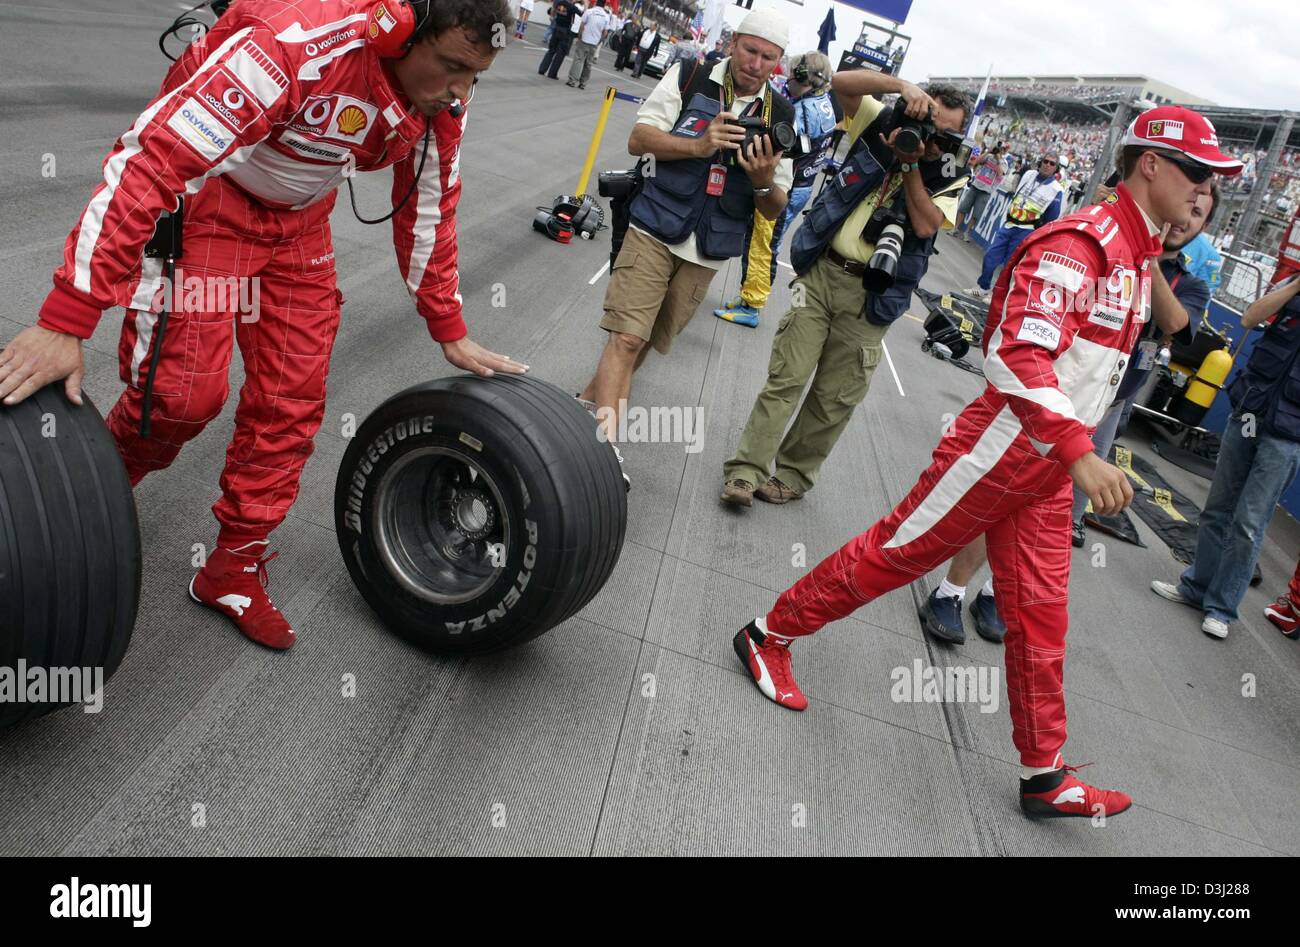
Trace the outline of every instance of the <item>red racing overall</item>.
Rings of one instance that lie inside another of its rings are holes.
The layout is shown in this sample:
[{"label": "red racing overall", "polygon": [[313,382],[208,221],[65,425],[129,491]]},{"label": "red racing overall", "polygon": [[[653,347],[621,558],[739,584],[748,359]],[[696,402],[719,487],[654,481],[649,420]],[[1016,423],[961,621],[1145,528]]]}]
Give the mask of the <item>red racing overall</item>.
[{"label": "red racing overall", "polygon": [[1070,559],[1071,463],[1094,448],[1089,436],[1111,401],[1147,314],[1149,261],[1162,251],[1161,241],[1123,184],[1114,199],[1047,226],[1025,240],[1002,273],[993,295],[983,344],[988,388],[960,414],[933,454],[932,464],[892,513],[827,558],[780,596],[766,620],[768,631],[787,637],[808,635],[879,596],[932,571],[985,533],[998,607],[1006,623],[1005,662],[1014,741],[1024,767],[1053,767],[1066,738],[1066,714],[1062,682]]},{"label": "red racing overall", "polygon": [[[328,366],[341,312],[329,219],[337,188],[350,173],[394,166],[394,203],[409,191],[423,148],[426,120],[413,111],[364,34],[369,4],[347,0],[240,0],[170,69],[159,95],[117,143],[104,163],[104,178],[69,238],[38,324],[89,339],[103,311],[119,304],[128,308],[119,345],[120,375],[128,387],[107,417],[133,484],[173,461],[180,449],[220,412],[227,396],[232,343],[238,341],[247,372],[221,482],[223,496],[213,509],[221,527],[218,545],[232,549],[264,538],[281,523],[298,494],[300,474],[323,418]],[[426,164],[412,197],[393,219],[394,242],[402,275],[435,340],[446,343],[466,336],[458,288],[455,210],[461,192],[458,168],[463,119],[444,111],[433,117]],[[160,212],[172,210],[182,193],[186,198],[182,256],[156,379],[149,441],[138,437],[143,393],[161,301],[161,261],[141,259]]]}]

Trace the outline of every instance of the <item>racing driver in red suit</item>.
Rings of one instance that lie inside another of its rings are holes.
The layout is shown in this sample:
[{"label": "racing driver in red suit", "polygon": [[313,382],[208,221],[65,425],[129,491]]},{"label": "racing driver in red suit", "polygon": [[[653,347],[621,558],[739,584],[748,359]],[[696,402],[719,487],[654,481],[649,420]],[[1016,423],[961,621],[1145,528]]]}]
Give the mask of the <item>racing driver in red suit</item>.
[{"label": "racing driver in red suit", "polygon": [[[160,93],[116,144],[104,163],[104,178],[72,233],[36,326],[23,330],[0,354],[0,398],[11,405],[60,378],[72,402],[81,403],[82,340],[90,338],[104,310],[120,305],[127,309],[119,345],[120,374],[127,387],[106,418],[133,484],[171,463],[182,447],[219,413],[227,397],[232,341],[238,341],[246,373],[214,513],[220,525],[217,547],[189,585],[192,598],[229,616],[246,636],[271,648],[290,648],[296,634],[265,593],[267,536],[283,521],[299,490],[299,479],[323,416],[328,366],[341,311],[329,222],[337,187],[353,172],[393,167],[393,233],[399,268],[419,313],[451,364],[483,375],[527,369],[469,340],[458,289],[455,213],[460,194],[459,153],[466,103],[477,75],[491,65],[513,20],[505,0],[237,0],[202,39],[192,44],[169,71]],[[142,258],[160,214],[174,209],[185,196],[182,254],[152,393],[151,438],[140,437],[141,414],[164,288],[161,260]],[[181,306],[182,272],[185,286],[254,283],[255,311],[245,311],[223,294],[218,305]]]},{"label": "racing driver in red suit", "polygon": [[771,611],[736,633],[733,647],[763,694],[783,706],[802,711],[809,704],[793,678],[788,645],[884,594],[932,571],[985,532],[999,610],[1006,622],[1005,665],[1013,739],[1021,760],[1020,805],[1028,816],[1110,816],[1128,809],[1132,800],[1122,792],[1096,789],[1078,779],[1060,757],[1067,733],[1063,681],[1071,543],[1070,507],[1073,480],[1102,515],[1117,513],[1133,500],[1127,476],[1092,453],[1091,432],[1112,400],[1149,309],[1150,292],[1168,293],[1168,285],[1150,276],[1166,224],[1186,225],[1198,195],[1209,191],[1212,173],[1235,174],[1242,164],[1221,152],[1212,125],[1192,110],[1169,106],[1146,111],[1128,128],[1123,151],[1124,180],[1112,198],[1034,232],[1004,268],[992,298],[983,341],[987,388],[967,406],[939,443],[929,468],[893,512],[834,553],[779,596]]}]

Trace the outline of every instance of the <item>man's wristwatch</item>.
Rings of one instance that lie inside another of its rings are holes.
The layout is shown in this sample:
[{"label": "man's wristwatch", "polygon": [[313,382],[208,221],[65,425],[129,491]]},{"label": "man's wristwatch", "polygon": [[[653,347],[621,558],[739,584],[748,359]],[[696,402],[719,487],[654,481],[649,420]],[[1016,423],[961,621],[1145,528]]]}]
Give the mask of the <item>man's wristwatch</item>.
[{"label": "man's wristwatch", "polygon": [[901,172],[906,173],[912,171],[917,170],[919,166],[919,162],[900,162],[900,168]]},{"label": "man's wristwatch", "polygon": [[770,186],[764,187],[757,187],[752,190],[755,197],[764,197],[772,193],[774,187]]}]

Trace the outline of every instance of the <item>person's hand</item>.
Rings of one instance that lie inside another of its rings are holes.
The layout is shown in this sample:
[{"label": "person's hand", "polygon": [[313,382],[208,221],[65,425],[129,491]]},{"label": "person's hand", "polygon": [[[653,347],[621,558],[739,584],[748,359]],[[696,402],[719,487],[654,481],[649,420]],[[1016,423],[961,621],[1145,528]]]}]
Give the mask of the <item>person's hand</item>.
[{"label": "person's hand", "polygon": [[441,343],[444,355],[452,365],[484,377],[491,377],[498,371],[514,374],[523,374],[529,370],[529,366],[516,361],[510,357],[499,355],[483,348],[466,336],[453,342]]},{"label": "person's hand", "polygon": [[1069,474],[1078,488],[1089,498],[1094,512],[1103,516],[1115,515],[1126,509],[1133,502],[1134,494],[1128,478],[1119,468],[1101,459],[1094,453],[1090,451],[1070,465]]},{"label": "person's hand", "polygon": [[925,148],[924,141],[919,149],[914,152],[905,152],[896,147],[896,140],[901,129],[896,127],[890,133],[888,137],[881,135],[881,139],[894,153],[900,161],[911,163],[917,162],[924,156]]},{"label": "person's hand", "polygon": [[1097,187],[1094,203],[1103,203],[1116,193],[1116,189],[1108,187],[1105,183],[1100,183]]},{"label": "person's hand", "polygon": [[737,162],[746,172],[755,188],[772,187],[774,183],[775,172],[781,157],[781,152],[773,148],[769,135],[759,135],[751,143],[748,150],[742,150],[738,153]]},{"label": "person's hand", "polygon": [[911,82],[903,82],[900,97],[905,104],[905,112],[910,118],[924,120],[928,119],[936,108],[936,102],[923,90]]},{"label": "person's hand", "polygon": [[65,379],[65,391],[69,400],[76,405],[82,405],[81,384],[84,374],[84,363],[81,340],[75,336],[37,326],[33,326],[21,331],[0,354],[0,398],[6,406],[17,404],[52,382]]},{"label": "person's hand", "polygon": [[737,117],[732,113],[723,111],[717,115],[697,141],[697,149],[700,157],[708,157],[719,151],[738,151],[745,136],[744,129],[733,123]]}]

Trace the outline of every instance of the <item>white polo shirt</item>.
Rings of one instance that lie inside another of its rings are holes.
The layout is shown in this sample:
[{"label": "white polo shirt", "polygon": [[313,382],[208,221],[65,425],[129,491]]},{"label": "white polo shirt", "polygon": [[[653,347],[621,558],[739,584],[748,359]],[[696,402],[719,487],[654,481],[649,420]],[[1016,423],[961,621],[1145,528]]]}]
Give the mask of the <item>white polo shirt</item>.
[{"label": "white polo shirt", "polygon": [[[665,132],[671,132],[682,109],[683,105],[679,88],[679,76],[682,63],[672,65],[637,112],[637,124],[646,124]],[[676,256],[689,262],[715,269],[720,268],[726,261],[702,257],[698,252],[694,234],[678,245],[669,245],[670,251]],[[793,183],[793,168],[791,158],[781,158],[774,175],[774,186],[788,193]],[[730,59],[726,58],[716,63],[708,78],[720,85],[724,82]],[[757,94],[735,98],[732,106],[733,115],[738,113],[761,95],[761,88]],[[738,165],[728,168],[728,173],[745,173]],[[633,228],[646,232],[632,223]],[[773,95],[780,94],[773,90]]]}]

